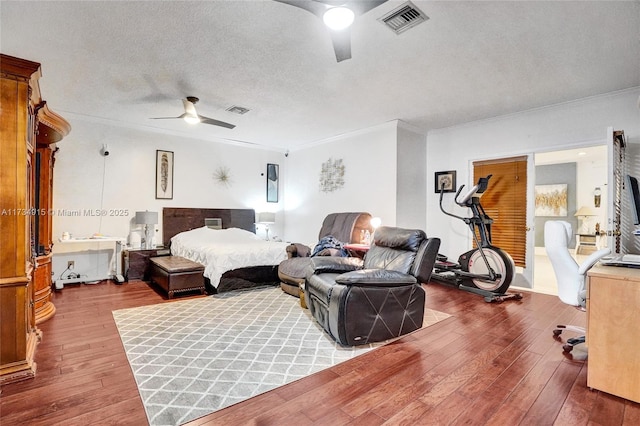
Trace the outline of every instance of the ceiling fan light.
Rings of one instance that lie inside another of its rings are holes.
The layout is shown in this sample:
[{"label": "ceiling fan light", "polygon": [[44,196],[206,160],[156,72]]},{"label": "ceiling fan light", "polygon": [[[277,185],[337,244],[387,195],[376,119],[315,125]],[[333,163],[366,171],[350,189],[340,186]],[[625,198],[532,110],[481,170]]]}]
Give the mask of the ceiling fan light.
[{"label": "ceiling fan light", "polygon": [[184,117],[184,119],[187,123],[192,124],[196,124],[200,122],[200,118],[197,115],[187,114]]},{"label": "ceiling fan light", "polygon": [[341,6],[339,7],[334,7],[329,9],[324,13],[323,18],[324,23],[331,29],[336,31],[344,29],[348,27],[353,23],[355,16],[354,12],[350,9],[346,7]]}]

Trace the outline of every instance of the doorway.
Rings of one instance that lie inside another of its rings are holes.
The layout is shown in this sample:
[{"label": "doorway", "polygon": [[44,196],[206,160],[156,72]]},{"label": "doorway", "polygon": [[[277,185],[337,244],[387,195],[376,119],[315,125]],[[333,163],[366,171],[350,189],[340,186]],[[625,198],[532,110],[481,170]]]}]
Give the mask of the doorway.
[{"label": "doorway", "polygon": [[[607,145],[602,145],[534,154],[534,168],[533,185],[567,184],[567,209],[562,216],[541,216],[534,215],[529,222],[533,225],[534,232],[533,289],[539,292],[557,295],[554,272],[547,257],[544,247],[544,223],[548,220],[565,220],[571,223],[575,234],[584,226],[587,234],[595,233],[596,224],[599,229],[606,230],[607,218],[607,196],[608,168]],[[593,216],[575,216],[576,212],[583,207],[588,208]],[[575,170],[575,178],[573,182],[565,177],[568,170]],[[579,264],[586,255],[573,253]],[[575,248],[576,240],[575,235],[570,244],[570,248]],[[606,239],[602,238],[601,244],[606,244]]]}]

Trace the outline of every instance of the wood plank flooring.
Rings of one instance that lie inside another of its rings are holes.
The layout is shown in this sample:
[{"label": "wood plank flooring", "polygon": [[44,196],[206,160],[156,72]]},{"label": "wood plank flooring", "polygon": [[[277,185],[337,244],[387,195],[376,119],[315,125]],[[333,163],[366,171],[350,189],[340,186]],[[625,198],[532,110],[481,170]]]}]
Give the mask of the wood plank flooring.
[{"label": "wood plank flooring", "polygon": [[[640,425],[640,405],[587,388],[585,354],[576,350],[575,359],[567,359],[550,331],[556,323],[585,324],[585,314],[563,304],[554,296],[526,292],[522,301],[509,301],[502,304],[488,304],[480,297],[436,284],[430,284],[426,287],[428,308],[450,313],[453,317],[357,358],[191,422],[190,425],[432,425],[486,424],[491,425]],[[35,379],[3,386],[0,395],[0,425],[146,425],[147,419],[112,316],[111,310],[168,302],[144,282],[134,281],[119,286],[109,281],[95,285],[71,285],[53,294],[57,312],[52,319],[40,325],[44,337],[36,352],[37,374]]]}]

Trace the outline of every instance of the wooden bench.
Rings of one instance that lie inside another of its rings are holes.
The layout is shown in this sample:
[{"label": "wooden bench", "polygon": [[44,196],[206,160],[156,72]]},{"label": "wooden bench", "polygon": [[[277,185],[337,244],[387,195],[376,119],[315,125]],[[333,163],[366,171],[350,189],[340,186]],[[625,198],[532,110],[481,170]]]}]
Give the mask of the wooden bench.
[{"label": "wooden bench", "polygon": [[169,299],[173,298],[175,292],[176,293],[199,290],[203,295],[205,292],[205,281],[203,276],[204,266],[200,264],[179,256],[164,256],[150,258],[151,268],[151,280],[167,292]]}]

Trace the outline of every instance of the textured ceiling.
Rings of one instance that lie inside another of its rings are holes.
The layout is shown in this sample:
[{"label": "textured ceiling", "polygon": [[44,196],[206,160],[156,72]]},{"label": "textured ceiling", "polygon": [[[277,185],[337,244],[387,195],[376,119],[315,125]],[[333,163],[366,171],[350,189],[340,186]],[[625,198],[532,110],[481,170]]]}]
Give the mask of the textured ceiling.
[{"label": "textured ceiling", "polygon": [[[249,142],[277,149],[292,149],[351,131],[399,119],[425,131],[633,87],[640,86],[640,1],[569,2],[516,1],[508,2],[413,1],[431,19],[397,36],[376,19],[404,2],[391,0],[356,19],[352,29],[352,59],[337,63],[328,33],[319,18],[304,10],[273,1],[149,1],[18,2],[0,1],[0,46],[2,53],[43,63],[42,93],[53,110],[72,120],[79,117],[131,127],[145,128],[206,139]],[[207,125],[189,125],[181,120],[151,120],[150,117],[177,116],[184,112],[180,99],[188,95],[199,96],[198,113],[237,125],[233,130]],[[234,115],[224,110],[235,104],[252,110],[244,115]]]}]

